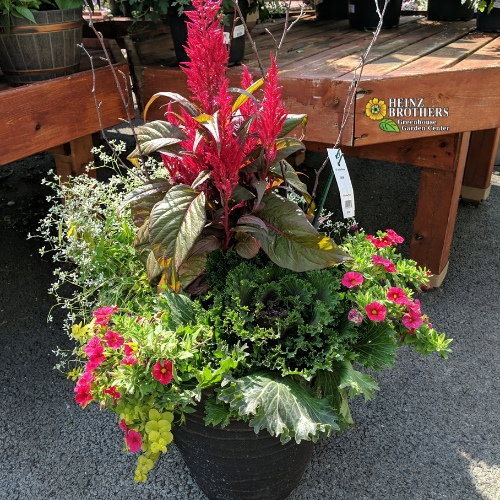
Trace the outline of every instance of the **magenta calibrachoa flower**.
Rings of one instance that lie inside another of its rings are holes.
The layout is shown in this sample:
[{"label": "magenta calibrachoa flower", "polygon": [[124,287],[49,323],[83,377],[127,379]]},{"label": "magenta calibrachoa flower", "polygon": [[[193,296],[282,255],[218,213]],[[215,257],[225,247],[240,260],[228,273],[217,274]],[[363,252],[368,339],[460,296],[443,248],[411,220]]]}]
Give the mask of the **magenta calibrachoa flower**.
[{"label": "magenta calibrachoa flower", "polygon": [[84,384],[82,385],[77,385],[74,390],[76,392],[75,401],[79,404],[84,408],[93,398],[91,394],[90,385],[88,384]]},{"label": "magenta calibrachoa flower", "polygon": [[341,282],[344,286],[348,288],[352,288],[354,287],[362,284],[364,279],[362,274],[358,272],[352,271],[348,271],[350,272],[345,273],[343,277]]},{"label": "magenta calibrachoa flower", "polygon": [[166,385],[166,384],[170,383],[173,377],[173,365],[172,361],[164,359],[164,360],[158,362],[154,365],[153,370],[153,377],[157,380],[162,384]]},{"label": "magenta calibrachoa flower", "polygon": [[108,322],[113,313],[117,311],[119,309],[115,306],[106,306],[96,310],[93,314],[95,318],[95,324],[105,326]]},{"label": "magenta calibrachoa flower", "polygon": [[142,445],[142,438],[140,433],[132,429],[131,429],[126,432],[125,436],[125,440],[130,452],[137,452],[141,451]]},{"label": "magenta calibrachoa flower", "polygon": [[414,330],[418,328],[423,324],[423,320],[421,316],[411,312],[410,313],[404,314],[402,318],[402,323],[410,330]]},{"label": "magenta calibrachoa flower", "polygon": [[410,302],[406,294],[402,288],[398,287],[390,287],[387,293],[387,298],[391,301],[397,304],[402,305],[407,304]]},{"label": "magenta calibrachoa flower", "polygon": [[397,272],[396,268],[393,263],[390,259],[386,259],[380,256],[380,255],[375,254],[373,255],[372,256],[372,260],[374,265],[380,265],[384,266],[385,270],[388,272],[392,273],[396,273]]},{"label": "magenta calibrachoa flower", "polygon": [[377,301],[373,301],[365,307],[365,310],[369,319],[373,321],[380,322],[384,321],[386,316],[387,311],[384,305]]},{"label": "magenta calibrachoa flower", "polygon": [[107,329],[104,339],[106,342],[108,347],[109,347],[115,350],[119,349],[123,344],[124,340],[120,333],[121,332],[115,332]]},{"label": "magenta calibrachoa flower", "polygon": [[104,394],[107,394],[111,396],[112,400],[113,403],[122,396],[115,386],[111,386],[110,388],[106,389],[104,389]]}]

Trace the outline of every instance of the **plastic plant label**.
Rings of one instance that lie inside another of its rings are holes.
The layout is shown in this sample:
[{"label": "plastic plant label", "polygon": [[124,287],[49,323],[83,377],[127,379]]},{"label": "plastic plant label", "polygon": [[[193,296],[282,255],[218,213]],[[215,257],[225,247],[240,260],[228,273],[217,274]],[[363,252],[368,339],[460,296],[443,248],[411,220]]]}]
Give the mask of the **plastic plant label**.
[{"label": "plastic plant label", "polygon": [[[233,33],[233,39],[236,38],[240,37],[245,35],[245,30],[243,25],[239,25],[234,28]],[[226,44],[230,44],[230,33],[226,32],[224,32],[224,39]]]},{"label": "plastic plant label", "polygon": [[344,218],[355,217],[355,206],[353,189],[350,177],[344,157],[340,149],[335,149],[331,148],[327,150],[328,154],[340,193],[341,203]]}]

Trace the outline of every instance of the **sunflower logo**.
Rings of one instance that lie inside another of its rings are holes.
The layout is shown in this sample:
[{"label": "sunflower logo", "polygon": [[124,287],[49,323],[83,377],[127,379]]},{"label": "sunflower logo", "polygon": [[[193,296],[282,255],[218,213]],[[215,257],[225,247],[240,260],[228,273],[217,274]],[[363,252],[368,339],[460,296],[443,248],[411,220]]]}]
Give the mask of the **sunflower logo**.
[{"label": "sunflower logo", "polygon": [[387,106],[384,100],[374,97],[373,99],[369,100],[365,107],[365,112],[366,116],[372,120],[379,122],[380,129],[386,132],[392,132],[399,133],[400,131],[399,127],[396,122],[389,118],[385,118],[387,113]]},{"label": "sunflower logo", "polygon": [[366,114],[370,119],[379,121],[385,117],[387,112],[387,107],[384,101],[375,97],[366,104],[365,111]]}]

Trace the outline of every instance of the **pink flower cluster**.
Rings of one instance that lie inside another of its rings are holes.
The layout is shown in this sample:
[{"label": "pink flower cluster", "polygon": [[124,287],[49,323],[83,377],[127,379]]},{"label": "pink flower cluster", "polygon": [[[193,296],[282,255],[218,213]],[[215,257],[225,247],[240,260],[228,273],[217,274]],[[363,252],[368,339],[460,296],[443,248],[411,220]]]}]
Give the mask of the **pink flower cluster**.
[{"label": "pink flower cluster", "polygon": [[[88,358],[84,372],[77,382],[75,389],[76,394],[75,399],[77,403],[84,407],[93,399],[91,391],[91,383],[94,379],[95,371],[106,359],[105,348],[117,351],[123,349],[120,364],[128,366],[137,365],[139,361],[137,355],[139,347],[131,338],[126,343],[121,333],[108,328],[112,315],[117,311],[117,307],[103,307],[95,311],[94,315],[96,327],[93,336],[84,347],[84,351]],[[151,375],[163,385],[169,384],[173,378],[173,364],[171,360],[164,359],[156,362],[153,367]],[[116,386],[112,385],[104,390],[104,394],[110,396],[113,403],[122,396]],[[130,430],[128,444],[130,449],[137,447],[137,436],[133,433],[137,432]],[[139,317],[135,321],[140,324],[145,320]],[[113,355],[108,352],[108,357]]]},{"label": "pink flower cluster", "polygon": [[375,237],[372,235],[367,235],[366,237],[372,244],[378,248],[383,248],[392,245],[396,245],[404,242],[404,238],[398,235],[395,231],[391,229],[386,229],[386,235],[382,237]]}]

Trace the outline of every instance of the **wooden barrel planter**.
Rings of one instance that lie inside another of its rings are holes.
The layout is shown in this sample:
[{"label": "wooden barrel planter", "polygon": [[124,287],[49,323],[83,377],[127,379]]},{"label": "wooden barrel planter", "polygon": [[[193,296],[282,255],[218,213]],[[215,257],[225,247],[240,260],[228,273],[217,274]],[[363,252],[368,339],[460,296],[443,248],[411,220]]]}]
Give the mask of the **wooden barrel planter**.
[{"label": "wooden barrel planter", "polygon": [[185,414],[186,421],[185,425],[173,427],[174,441],[197,484],[210,500],[285,500],[298,485],[312,455],[314,444],[309,441],[302,441],[299,445],[293,440],[284,445],[280,443],[279,438],[273,437],[265,430],[256,435],[253,428],[247,422],[234,420],[225,428],[205,426],[203,408],[198,407],[195,413]]},{"label": "wooden barrel planter", "polygon": [[5,75],[8,83],[13,86],[17,86],[37,82],[75,73],[79,70],[81,52],[82,32],[83,25],[82,8],[60,10],[32,11],[37,24],[35,24],[24,18],[11,18],[10,34],[7,34],[3,21],[0,17],[0,67]]}]

